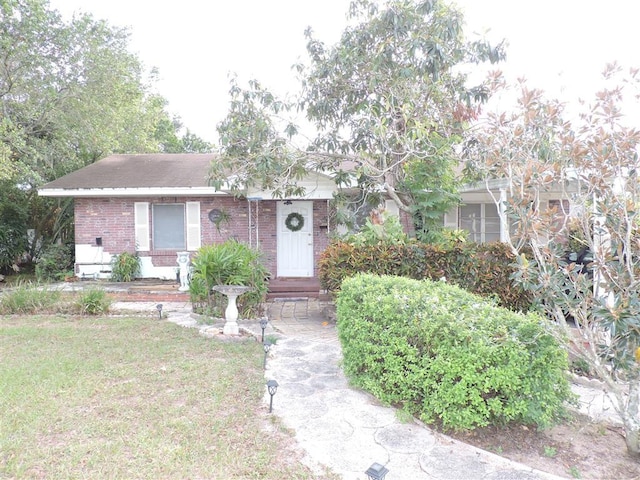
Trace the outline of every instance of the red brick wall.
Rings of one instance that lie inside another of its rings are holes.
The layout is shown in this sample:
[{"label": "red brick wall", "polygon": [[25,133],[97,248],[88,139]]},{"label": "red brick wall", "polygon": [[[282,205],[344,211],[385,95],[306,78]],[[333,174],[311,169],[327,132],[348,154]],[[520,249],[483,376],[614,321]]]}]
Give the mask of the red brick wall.
[{"label": "red brick wall", "polygon": [[105,251],[115,254],[124,252],[135,253],[134,228],[134,199],[84,198],[76,198],[74,203],[75,213],[75,243],[96,245],[96,238],[102,238],[102,245]]},{"label": "red brick wall", "polygon": [[328,212],[328,207],[326,199],[321,201],[314,201],[313,206],[314,220],[313,218],[314,240],[314,276],[318,275],[317,267],[321,254],[327,247],[329,243]]},{"label": "red brick wall", "polygon": [[[124,252],[135,253],[134,224],[134,202],[165,203],[200,201],[201,231],[202,245],[221,243],[230,238],[249,244],[249,213],[247,200],[230,197],[137,197],[135,198],[75,198],[75,244],[96,245],[96,238],[102,238],[102,245],[105,251],[111,254],[118,254]],[[276,223],[277,201],[265,200],[251,204],[258,203],[259,221],[257,227],[259,238],[259,246],[263,253],[265,265],[272,274],[276,277],[277,245]],[[327,200],[316,200],[313,207],[314,243],[314,260],[316,264],[322,252],[328,244],[327,213]],[[152,250],[148,252],[142,252],[142,256],[152,256],[154,266],[175,266],[177,252],[169,250]],[[220,232],[208,218],[208,212],[213,209],[221,210],[229,214],[230,221],[220,223]]]}]

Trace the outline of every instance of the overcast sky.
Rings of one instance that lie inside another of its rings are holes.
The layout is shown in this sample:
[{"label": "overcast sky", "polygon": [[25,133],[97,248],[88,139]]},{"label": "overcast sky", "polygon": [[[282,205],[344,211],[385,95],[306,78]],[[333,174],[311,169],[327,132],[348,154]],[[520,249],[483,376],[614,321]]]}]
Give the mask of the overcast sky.
[{"label": "overcast sky", "polygon": [[[203,139],[215,141],[215,126],[226,115],[228,100],[228,74],[235,71],[242,82],[254,77],[281,94],[297,87],[290,66],[305,54],[304,29],[310,25],[320,40],[331,43],[337,40],[344,26],[349,0],[182,0],[178,2],[159,2],[151,0],[50,0],[51,6],[68,18],[76,11],[91,12],[95,17],[108,20],[110,24],[130,28],[131,48],[147,67],[157,67],[160,73],[156,91],[169,100],[169,111],[181,117],[184,124]],[[457,0],[465,14],[467,35],[480,31],[493,39],[505,38],[509,43],[507,64],[501,66],[512,80],[523,75],[534,85],[568,101],[592,96],[605,63],[616,60],[625,66],[640,66],[640,54],[635,37],[640,11],[640,3],[632,0],[610,0],[603,2],[588,0]]]}]

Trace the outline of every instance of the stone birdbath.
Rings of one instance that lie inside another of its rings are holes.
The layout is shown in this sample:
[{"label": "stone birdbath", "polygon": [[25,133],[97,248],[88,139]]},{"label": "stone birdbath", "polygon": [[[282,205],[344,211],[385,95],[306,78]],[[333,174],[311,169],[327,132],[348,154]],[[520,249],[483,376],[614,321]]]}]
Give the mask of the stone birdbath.
[{"label": "stone birdbath", "polygon": [[237,323],[238,313],[236,302],[237,297],[251,290],[251,287],[236,285],[216,285],[211,289],[221,293],[228,298],[228,304],[225,311],[225,324],[223,328],[223,334],[228,335],[239,335],[239,327]]}]

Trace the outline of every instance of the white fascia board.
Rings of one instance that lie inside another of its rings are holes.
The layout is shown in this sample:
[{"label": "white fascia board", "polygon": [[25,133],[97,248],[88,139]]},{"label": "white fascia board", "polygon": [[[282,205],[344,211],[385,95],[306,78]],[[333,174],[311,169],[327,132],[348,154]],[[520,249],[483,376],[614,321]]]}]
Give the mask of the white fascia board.
[{"label": "white fascia board", "polygon": [[334,191],[315,189],[311,191],[307,191],[305,195],[301,196],[284,197],[282,198],[274,195],[274,191],[270,190],[248,189],[245,196],[250,199],[273,200],[321,200],[332,199]]},{"label": "white fascia board", "polygon": [[509,185],[509,180],[502,178],[496,179],[490,179],[486,181],[482,181],[472,184],[463,185],[460,189],[458,193],[484,192],[488,190],[493,191],[497,191],[503,188],[507,188]]},{"label": "white fascia board", "polygon": [[227,196],[230,192],[216,190],[211,187],[185,188],[172,188],[163,187],[161,188],[112,188],[90,189],[39,189],[37,195],[47,197],[134,197],[157,196]]}]

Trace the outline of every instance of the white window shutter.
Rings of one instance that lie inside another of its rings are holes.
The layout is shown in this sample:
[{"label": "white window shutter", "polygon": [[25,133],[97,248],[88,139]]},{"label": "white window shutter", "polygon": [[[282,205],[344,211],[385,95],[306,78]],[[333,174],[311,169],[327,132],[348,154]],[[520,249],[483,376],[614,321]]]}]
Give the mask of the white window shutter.
[{"label": "white window shutter", "polygon": [[444,214],[444,227],[455,229],[459,229],[458,220],[458,206],[452,208]]},{"label": "white window shutter", "polygon": [[200,248],[201,244],[200,206],[200,202],[186,202],[186,223],[187,251],[194,251]]},{"label": "white window shutter", "polygon": [[135,235],[136,251],[150,251],[149,206],[149,202],[134,202],[134,209]]}]

